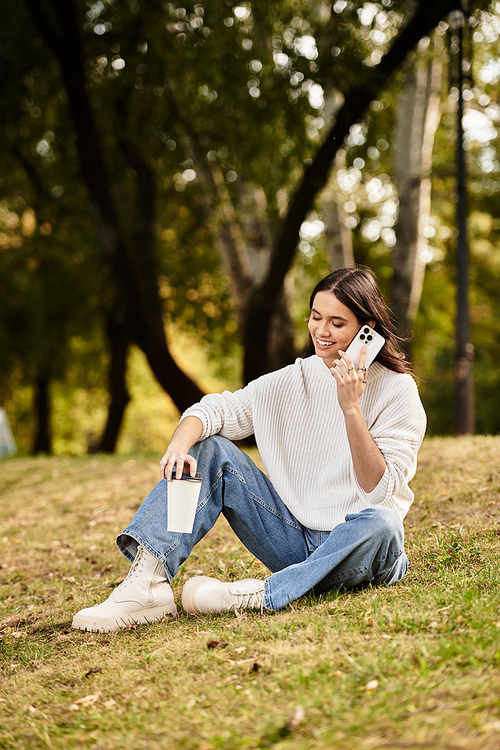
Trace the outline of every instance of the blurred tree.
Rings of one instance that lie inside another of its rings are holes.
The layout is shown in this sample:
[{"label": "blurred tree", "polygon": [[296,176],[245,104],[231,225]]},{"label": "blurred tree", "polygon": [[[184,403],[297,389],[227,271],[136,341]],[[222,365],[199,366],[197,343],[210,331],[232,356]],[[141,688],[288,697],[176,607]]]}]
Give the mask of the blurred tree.
[{"label": "blurred tree", "polygon": [[[184,130],[198,175],[206,187],[205,202],[225,267],[230,277],[244,345],[244,380],[249,380],[294,358],[293,339],[287,323],[284,281],[294,259],[301,228],[318,195],[327,182],[335,156],[354,123],[362,117],[369,104],[385,87],[388,79],[423,35],[431,31],[450,9],[450,3],[401,3],[385,17],[390,31],[383,34],[387,53],[380,54],[384,46],[360,35],[362,4],[335,3],[332,9],[324,5],[292,2],[275,3],[277,22],[266,4],[255,2],[250,6],[235,6],[231,16],[223,6],[206,10],[198,3],[193,14],[171,2],[168,7],[172,20],[167,26],[176,39],[180,59],[194,64],[179,70],[172,63],[164,86],[174,114]],[[324,92],[331,91],[338,103],[330,114],[331,128],[325,127],[325,120],[305,113],[321,108]],[[225,181],[223,161],[231,150],[233,169],[228,169]],[[246,84],[248,106],[244,106],[237,85]],[[196,98],[195,76],[200,69],[204,77]],[[302,162],[306,164],[297,189],[297,176]],[[256,114],[265,117],[267,124],[254,123]],[[328,131],[320,147],[319,129]],[[235,143],[230,134],[246,134]],[[251,51],[253,57],[248,64],[244,51]],[[197,110],[208,112],[200,122]],[[221,137],[231,148],[219,146]],[[288,142],[294,143],[294,151],[289,153]],[[279,100],[281,108],[277,113],[274,108]],[[236,182],[232,191],[226,182]],[[209,65],[215,56],[218,65]],[[263,174],[262,163],[269,167]],[[269,151],[274,161],[269,165]]]},{"label": "blurred tree", "polygon": [[[190,328],[226,368],[235,365],[231,356],[238,344],[237,326],[245,347],[245,380],[293,359],[294,351],[284,280],[293,262],[295,289],[303,293],[310,274],[323,272],[321,192],[328,184],[343,213],[336,225],[352,232],[353,258],[373,267],[389,290],[398,202],[391,166],[380,166],[390,160],[395,94],[393,75],[422,36],[429,34],[454,3],[442,2],[336,2],[331,5],[304,0],[242,3],[134,3],[25,0],[41,31],[35,31],[21,4],[11,7],[10,39],[26,52],[15,73],[20,84],[17,98],[30,125],[25,145],[30,156],[49,130],[51,151],[73,170],[79,157],[102,248],[100,269],[80,280],[89,289],[99,288],[101,324],[107,316],[115,399],[111,401],[106,441],[113,445],[127,399],[125,377],[126,353],[131,340],[139,342],[164,388],[170,375],[163,323]],[[88,223],[87,200],[77,187],[80,207],[64,206],[72,217]],[[44,78],[50,73],[50,92],[26,82],[37,67]],[[424,307],[424,315],[440,305],[437,282]],[[178,386],[180,408],[200,395]],[[442,285],[449,288],[451,269],[441,268]],[[347,156],[332,170],[340,148]],[[9,143],[15,143],[19,134],[11,132]],[[231,283],[218,263],[218,252]],[[6,121],[19,128],[17,116]]]},{"label": "blurred tree", "polygon": [[394,172],[399,198],[399,211],[396,229],[396,243],[392,253],[392,274],[390,301],[390,306],[396,322],[396,332],[403,340],[407,356],[411,361],[411,341],[408,335],[413,325],[420,302],[424,278],[425,264],[425,253],[428,242],[425,234],[431,211],[431,177],[434,140],[439,123],[442,89],[442,77],[444,45],[440,36],[436,36],[431,51],[414,58],[407,67],[403,82],[403,91],[399,97],[394,138],[395,161]]},{"label": "blurred tree", "polygon": [[[274,312],[283,309],[284,279],[294,257],[301,227],[319,191],[324,187],[337,149],[355,122],[417,41],[435,26],[449,9],[449,2],[422,3],[401,8],[409,17],[387,53],[378,60],[371,58],[371,68],[359,56],[349,60],[351,72],[342,82],[337,74],[334,79],[344,99],[329,133],[306,169],[281,224],[276,221],[276,195],[281,185],[274,180],[262,179],[262,166],[250,157],[244,164],[251,178],[243,180],[238,194],[249,196],[252,209],[265,197],[272,213],[260,223],[259,255],[267,254],[268,261],[260,264],[260,277],[254,271],[219,160],[221,148],[209,149],[218,143],[209,133],[216,124],[213,107],[206,107],[218,99],[217,119],[234,120],[239,133],[244,120],[247,143],[235,151],[241,160],[262,130],[252,126],[273,103],[278,92],[290,112],[301,99],[311,108],[311,98],[303,96],[315,86],[314,73],[321,82],[321,71],[314,59],[318,57],[314,33],[317,29],[322,42],[331,46],[350,25],[345,21],[350,12],[325,14],[305,5],[300,13],[296,4],[277,3],[280,21],[277,25],[266,4],[254,2],[251,8],[235,6],[230,17],[222,5],[205,10],[199,3],[190,15],[186,8],[169,4],[167,9],[173,21],[166,23],[170,36],[162,46],[162,57],[154,53],[156,7],[148,9],[147,16],[138,10],[127,35],[122,35],[128,54],[115,58],[113,71],[126,69],[135,47],[147,44],[143,63],[137,64],[131,76],[122,74],[122,100],[118,102],[122,131],[116,145],[141,182],[141,226],[134,234],[141,237],[143,261],[145,247],[151,248],[152,210],[154,203],[154,172],[130,135],[126,143],[127,119],[137,125],[138,113],[130,114],[132,76],[140,92],[145,86],[139,70],[162,66],[164,88],[171,105],[170,117],[185,127],[200,175],[210,177],[209,212],[215,216],[219,246],[232,282],[234,299],[243,332],[246,381],[266,371],[273,365],[270,353],[280,348],[268,344]],[[148,263],[134,261],[111,198],[97,128],[91,121],[93,114],[84,85],[83,68],[84,51],[80,43],[77,14],[71,3],[49,2],[45,7],[41,0],[26,0],[41,30],[60,61],[77,132],[84,177],[101,225],[101,240],[108,242],[108,251],[126,306],[133,300],[136,314],[128,327],[148,355],[158,377],[159,311],[154,285],[154,262],[149,250]],[[106,6],[95,5],[87,14],[88,26],[104,35],[109,22],[111,38],[124,15],[113,14],[105,21]],[[271,111],[266,149],[274,139],[284,140],[282,126]],[[304,68],[308,66],[309,85],[291,97],[283,96],[293,76],[297,84],[305,78]],[[181,114],[172,90],[172,78],[188,100],[189,115]],[[295,145],[304,128],[298,117],[285,117]],[[249,105],[238,118],[233,103],[241,100],[240,83],[246,84]],[[292,339],[280,321],[281,338],[288,343],[281,359],[293,358]],[[200,140],[199,114],[210,110],[212,122]],[[280,160],[278,175],[286,171],[288,185],[292,165],[289,159]],[[60,27],[54,26],[44,7],[57,11]],[[355,36],[356,9],[352,9],[350,22]],[[223,139],[234,147],[226,126]],[[227,175],[236,182],[237,170],[228,170]],[[244,49],[252,50],[253,59],[249,61]],[[202,163],[212,151],[213,155],[206,166]],[[204,85],[196,74],[202,70]],[[149,327],[156,320],[155,335]],[[99,58],[107,69],[107,58]],[[342,70],[344,59],[337,64]],[[182,54],[174,57],[177,48]]]},{"label": "blurred tree", "polygon": [[[471,214],[470,221],[471,275],[470,293],[472,326],[478,369],[475,375],[478,410],[478,429],[483,432],[497,431],[496,409],[492,408],[494,376],[488,363],[499,354],[494,338],[498,323],[498,287],[496,269],[498,249],[498,230],[494,218],[478,220],[479,213],[497,212],[499,191],[497,144],[500,111],[494,102],[499,78],[495,62],[500,29],[496,7],[479,2],[470,20],[474,30],[474,86],[466,89],[465,144],[469,153]],[[440,106],[442,117],[435,138],[432,167],[432,198],[430,210],[420,212],[420,230],[424,236],[417,258],[426,269],[421,301],[414,325],[416,336],[413,341],[412,354],[429,420],[429,433],[434,434],[453,433],[453,367],[455,327],[455,228],[456,175],[455,154],[456,128],[456,91],[448,88],[445,80],[441,90]],[[347,167],[336,174],[350,212],[346,220],[353,231],[355,259],[372,267],[380,278],[388,300],[394,284],[394,253],[397,232],[409,226],[402,227],[408,198],[403,185],[395,181],[397,158],[395,146],[401,137],[395,115],[402,97],[409,97],[408,75],[410,66],[420,63],[411,55],[407,64],[379,98],[371,103],[369,117],[348,136]],[[407,293],[402,295],[403,305],[410,302],[411,276],[407,276]],[[413,212],[411,237],[417,241],[416,223],[417,212]],[[445,37],[446,23],[438,27],[438,36]],[[401,248],[405,259],[408,246],[406,242]],[[448,55],[440,53],[444,65]],[[418,181],[412,184],[416,194]]]},{"label": "blurred tree", "polygon": [[[424,35],[429,34],[450,9],[450,2],[444,1],[401,4],[401,10],[406,11],[405,24],[383,57],[378,49],[370,59],[371,67],[359,61],[358,65],[352,64],[351,75],[347,77],[341,89],[344,99],[332,126],[310,164],[306,167],[298,187],[295,191],[274,248],[268,273],[264,281],[252,294],[245,333],[246,376],[250,378],[259,374],[257,354],[269,337],[269,321],[285,276],[293,259],[302,225],[320,190],[325,187],[335,155],[354,124],[363,116],[372,100],[376,98],[387,84],[388,79]],[[351,7],[351,13],[361,15],[362,7],[341,3],[342,10]],[[336,31],[345,30],[347,24],[343,17]],[[329,39],[329,45],[336,42],[335,36]],[[333,5],[332,19],[336,18]]]},{"label": "blurred tree", "polygon": [[[105,354],[103,350],[102,319],[110,305],[109,293],[113,288],[107,271],[99,261],[86,197],[80,186],[72,131],[67,119],[66,92],[62,89],[58,70],[39,37],[31,38],[24,55],[19,54],[18,38],[26,29],[23,8],[9,6],[3,16],[0,68],[3,82],[0,125],[4,148],[1,153],[0,190],[0,222],[3,226],[0,260],[0,329],[2,362],[0,384],[1,398],[9,403],[16,416],[16,428],[23,433],[21,445],[27,445],[26,429],[32,432],[31,450],[36,453],[52,451],[51,403],[54,383],[72,380],[72,373],[79,372],[78,385],[92,391],[103,378]],[[21,387],[33,389],[33,414],[29,415],[20,396]],[[88,342],[84,348],[72,345],[83,338]]]},{"label": "blurred tree", "polygon": [[[110,263],[117,286],[117,307],[123,315],[124,323],[122,334],[127,330],[130,336],[144,352],[155,375],[181,411],[203,395],[197,385],[178,367],[169,351],[164,331],[161,300],[158,287],[158,267],[155,251],[155,235],[154,231],[156,187],[155,173],[135,144],[119,137],[117,145],[123,158],[136,175],[137,183],[133,198],[131,226],[125,227],[116,205],[102,137],[86,85],[85,65],[86,55],[81,36],[81,20],[77,5],[71,0],[26,0],[42,38],[48,44],[59,63],[71,113],[83,178],[93,210],[98,240]],[[108,327],[108,331],[117,331],[117,315],[114,326]]]},{"label": "blurred tree", "polygon": [[[21,56],[16,41],[22,27],[22,15],[10,7],[5,9],[0,48],[0,72],[3,84],[0,105],[0,131],[4,148],[0,151],[0,400],[12,405],[22,446],[28,443],[27,431],[32,435],[30,448],[34,452],[52,452],[51,408],[50,387],[55,380],[64,380],[72,356],[69,345],[71,337],[78,333],[96,341],[99,316],[97,297],[102,294],[103,284],[92,282],[93,296],[87,287],[96,274],[92,249],[93,238],[84,228],[86,218],[85,201],[75,182],[74,163],[71,157],[72,139],[56,141],[53,130],[64,126],[64,117],[61,113],[60,85],[54,85],[55,71],[39,46],[30,45]],[[90,380],[100,366],[99,357],[92,351],[86,362]],[[28,386],[33,386],[31,410],[21,394]]]}]

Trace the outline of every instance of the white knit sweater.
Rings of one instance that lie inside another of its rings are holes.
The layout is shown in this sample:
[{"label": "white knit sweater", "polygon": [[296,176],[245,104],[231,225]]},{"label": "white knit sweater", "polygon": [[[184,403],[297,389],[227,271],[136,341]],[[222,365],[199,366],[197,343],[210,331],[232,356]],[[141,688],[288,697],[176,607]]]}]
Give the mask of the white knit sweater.
[{"label": "white knit sweater", "polygon": [[336,381],[323,361],[315,355],[305,359],[297,359],[294,364],[261,377],[233,393],[227,391],[206,396],[181,416],[197,416],[204,423],[201,440],[217,433],[234,441],[254,434],[264,467],[278,494],[294,516],[308,528],[327,531],[344,521],[347,514],[377,505],[393,508],[403,520],[413,500],[413,494],[408,485],[415,473],[417,453],[425,432],[426,418],[414,380],[410,375],[395,373],[375,362],[369,369],[366,388],[360,399],[361,408],[370,433],[385,458],[387,470],[373,492],[366,493],[358,483],[354,470],[343,415],[338,403]]}]

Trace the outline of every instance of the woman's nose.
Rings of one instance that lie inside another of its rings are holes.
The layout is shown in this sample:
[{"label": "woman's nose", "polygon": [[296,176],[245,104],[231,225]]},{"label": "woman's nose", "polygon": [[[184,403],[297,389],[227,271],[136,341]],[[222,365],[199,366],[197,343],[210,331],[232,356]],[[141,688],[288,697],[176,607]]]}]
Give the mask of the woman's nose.
[{"label": "woman's nose", "polygon": [[328,338],[329,334],[329,328],[327,323],[323,321],[319,324],[316,335],[320,338]]}]

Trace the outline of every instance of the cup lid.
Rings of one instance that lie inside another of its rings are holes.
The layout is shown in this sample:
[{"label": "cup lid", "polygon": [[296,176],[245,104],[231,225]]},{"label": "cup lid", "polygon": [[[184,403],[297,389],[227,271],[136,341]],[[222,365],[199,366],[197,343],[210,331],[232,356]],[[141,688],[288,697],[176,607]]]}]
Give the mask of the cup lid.
[{"label": "cup lid", "polygon": [[[191,476],[190,472],[189,471],[185,471],[183,470],[181,479],[184,480],[198,481],[202,481],[200,472],[196,472],[195,477]],[[177,474],[176,473],[176,468],[174,465],[173,469],[173,473]]]}]

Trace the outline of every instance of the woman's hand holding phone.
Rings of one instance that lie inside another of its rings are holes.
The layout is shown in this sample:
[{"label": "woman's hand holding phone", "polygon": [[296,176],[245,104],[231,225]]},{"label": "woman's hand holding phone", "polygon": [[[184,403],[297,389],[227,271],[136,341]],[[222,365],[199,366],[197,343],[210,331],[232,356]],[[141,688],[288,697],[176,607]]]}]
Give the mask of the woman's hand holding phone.
[{"label": "woman's hand holding phone", "polygon": [[337,382],[337,388],[339,403],[344,413],[351,408],[359,409],[359,399],[365,388],[368,367],[374,360],[385,343],[385,339],[367,324],[363,324],[349,345],[346,351],[339,350],[339,355],[342,359],[337,360],[331,370]]},{"label": "woman's hand holding phone", "polygon": [[341,350],[338,351],[341,359],[337,360],[335,365],[330,369],[337,383],[337,393],[340,406],[345,415],[348,411],[359,410],[359,400],[366,386],[366,382],[367,368],[365,364],[367,346],[363,345],[360,352],[357,368],[355,363],[348,353]]}]

